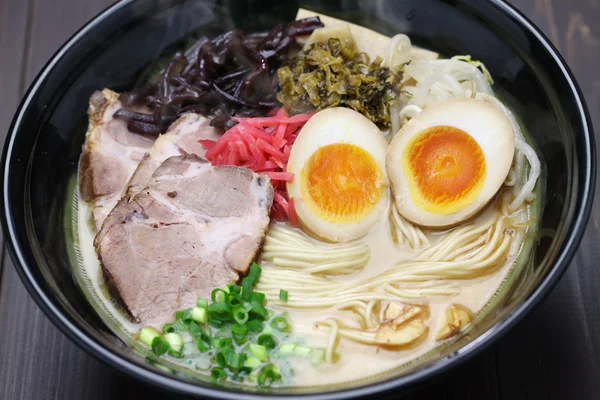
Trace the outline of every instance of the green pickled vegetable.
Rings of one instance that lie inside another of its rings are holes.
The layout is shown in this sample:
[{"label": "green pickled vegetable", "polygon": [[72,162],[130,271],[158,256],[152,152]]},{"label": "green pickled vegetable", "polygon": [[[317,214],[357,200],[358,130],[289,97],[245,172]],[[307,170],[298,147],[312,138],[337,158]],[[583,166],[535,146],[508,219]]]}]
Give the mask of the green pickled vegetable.
[{"label": "green pickled vegetable", "polygon": [[379,57],[371,62],[365,53],[359,53],[351,41],[331,38],[324,42],[315,42],[306,50],[301,52],[287,65],[277,71],[282,86],[276,97],[284,105],[288,114],[295,114],[321,110],[332,107],[348,107],[366,116],[381,129],[388,129],[391,125],[388,108],[399,98],[401,77],[387,67],[381,66],[382,61]]}]

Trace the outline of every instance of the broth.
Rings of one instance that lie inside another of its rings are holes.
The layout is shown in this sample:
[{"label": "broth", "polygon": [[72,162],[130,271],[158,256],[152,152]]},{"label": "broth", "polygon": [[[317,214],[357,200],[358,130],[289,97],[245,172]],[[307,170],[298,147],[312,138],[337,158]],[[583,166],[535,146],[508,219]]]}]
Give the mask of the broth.
[{"label": "broth", "polygon": [[[478,322],[502,301],[529,256],[540,206],[541,164],[512,111],[495,97],[492,78],[483,64],[464,55],[442,60],[436,53],[412,46],[407,35],[386,37],[362,27],[300,9],[297,20],[264,36],[231,32],[192,46],[199,50],[174,57],[159,79],[124,97],[108,89],[93,94],[90,104],[90,126],[79,170],[80,186],[73,194],[73,224],[76,259],[75,275],[87,298],[116,335],[159,366],[200,379],[224,380],[247,386],[312,389],[363,381],[439,358],[447,348],[477,329]],[[249,68],[259,58],[245,59],[248,51],[270,51],[282,66]],[[234,55],[220,65],[200,62],[203,51]],[[220,105],[202,103],[204,94],[228,100],[224,110]],[[294,32],[312,33],[300,40],[296,56],[289,47],[296,38]],[[141,143],[134,132],[158,136],[155,142]],[[250,79],[272,77],[264,94],[264,83],[251,86]],[[106,169],[107,183],[97,179]],[[93,156],[101,160],[94,171]]]},{"label": "broth", "polygon": [[[437,342],[435,335],[444,326],[445,318],[444,311],[449,304],[458,303],[467,306],[477,315],[491,300],[511,269],[520,267],[515,263],[521,253],[517,253],[508,259],[504,265],[490,274],[472,280],[457,280],[452,282],[461,288],[461,293],[456,296],[424,299],[431,309],[430,329],[426,339],[414,348],[402,350],[388,350],[375,346],[367,345],[341,339],[337,348],[339,359],[335,364],[324,363],[316,366],[304,359],[294,359],[293,376],[283,385],[313,387],[317,381],[321,386],[360,380],[400,367],[443,347],[444,343]],[[87,203],[81,200],[76,191],[74,200],[76,217],[75,221],[79,242],[76,248],[80,262],[78,266],[79,274],[91,300],[118,336],[130,343],[142,326],[133,322],[116,303],[114,299],[108,294],[97,255],[93,245],[94,230],[89,218],[89,209]],[[407,246],[401,246],[395,243],[390,232],[390,219],[383,219],[362,239],[371,248],[371,258],[362,271],[342,279],[368,278],[378,274],[393,266],[397,261],[414,258],[418,252]],[[326,347],[329,337],[328,333],[314,328],[316,322],[327,317],[345,318],[342,311],[327,310],[326,313],[301,310],[286,309],[292,322],[295,335],[313,347]],[[481,215],[477,216],[476,221],[492,218],[498,213],[493,203]],[[443,234],[437,233],[429,236],[433,245],[439,242]],[[535,235],[535,227],[529,227],[527,231],[527,236]],[[179,364],[185,368],[190,367],[183,362]],[[303,233],[310,240],[315,240]]]}]

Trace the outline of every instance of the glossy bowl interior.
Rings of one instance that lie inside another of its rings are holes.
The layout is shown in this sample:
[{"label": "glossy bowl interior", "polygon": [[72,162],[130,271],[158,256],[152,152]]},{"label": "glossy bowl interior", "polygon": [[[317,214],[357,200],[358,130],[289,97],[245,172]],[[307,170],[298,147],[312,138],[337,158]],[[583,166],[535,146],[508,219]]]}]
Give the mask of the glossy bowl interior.
[{"label": "glossy bowl interior", "polygon": [[323,398],[354,397],[407,386],[431,377],[467,358],[490,343],[531,310],[551,288],[564,271],[578,244],[588,217],[595,179],[595,152],[590,123],[582,97],[568,69],[546,39],[521,15],[501,1],[431,0],[288,1],[140,0],[120,2],[108,9],[79,32],[58,52],[40,74],[28,92],[13,122],[3,154],[3,226],[15,264],[29,291],[48,316],[73,340],[95,356],[138,378],[178,393],[226,398],[255,398],[255,394],[241,394],[230,388],[217,389],[210,384],[164,373],[136,354],[109,330],[86,301],[75,283],[69,258],[71,211],[68,207],[69,185],[76,173],[87,124],[86,111],[89,97],[94,90],[109,87],[118,91],[127,89],[146,78],[156,61],[180,47],[191,37],[202,34],[211,37],[235,27],[247,30],[265,30],[277,23],[292,20],[299,6],[355,22],[391,36],[397,33],[407,33],[416,45],[426,47],[446,55],[467,54],[484,61],[496,81],[495,88],[521,119],[542,159],[544,181],[539,228],[543,234],[535,238],[531,254],[511,291],[507,292],[470,334],[425,362],[363,382],[302,393]]}]

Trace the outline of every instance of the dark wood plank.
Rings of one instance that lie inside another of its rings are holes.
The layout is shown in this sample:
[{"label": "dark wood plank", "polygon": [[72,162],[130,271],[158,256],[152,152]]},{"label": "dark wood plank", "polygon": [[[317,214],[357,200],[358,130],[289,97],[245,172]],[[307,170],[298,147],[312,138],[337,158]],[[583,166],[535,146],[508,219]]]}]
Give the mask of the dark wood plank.
[{"label": "dark wood plank", "polygon": [[[575,261],[561,282],[541,307],[496,346],[451,372],[433,384],[399,397],[403,399],[495,399],[536,398],[561,399],[566,398],[589,399],[596,398],[599,391],[600,313],[600,271],[593,266],[600,255],[597,244],[600,237],[600,199],[597,198],[591,223]],[[7,259],[0,287],[0,337],[5,338],[0,345],[0,399],[92,399],[142,397],[155,398],[164,397],[112,370],[83,352],[61,334],[45,317],[28,296]],[[18,54],[18,57],[0,57],[0,87],[12,94],[0,99],[0,127],[13,114],[20,88],[31,81],[39,69],[62,42],[98,11],[109,4],[110,0],[61,0],[58,8],[55,1],[33,0],[34,6],[29,14],[24,9],[28,4],[15,0],[2,0],[0,4],[0,54]],[[597,70],[600,30],[594,23],[600,16],[600,6],[597,0],[513,0],[512,2],[534,20],[560,48],[578,77],[597,126],[600,126],[600,74]],[[26,42],[31,42],[27,52],[23,52]]]},{"label": "dark wood plank", "polygon": [[[600,199],[596,196],[592,217],[579,251],[566,274],[542,306],[497,345],[500,391],[502,398],[513,399],[588,399],[597,398],[600,388],[600,321],[598,293],[600,293],[600,271],[597,267],[600,251],[597,244],[600,237]],[[512,0],[514,4],[530,17],[548,36],[560,50],[574,72],[584,93],[596,127],[596,142],[600,137],[600,71],[597,67],[600,53],[600,32],[597,22],[600,17],[600,3],[592,1],[532,0]]]},{"label": "dark wood plank", "polygon": [[[0,399],[99,399],[141,396],[151,399],[159,396],[139,384],[127,378],[86,354],[57,330],[33,302],[20,281],[9,259],[5,255],[0,291],[0,337],[5,338],[0,344]],[[112,0],[61,0],[59,5],[43,0],[34,1],[29,11],[27,1],[13,0],[1,0],[0,5],[0,60],[0,85],[3,89],[0,111],[0,122],[4,133],[6,125],[24,88],[31,82],[39,70],[62,43],[90,18],[112,3]],[[28,50],[24,52],[26,40],[29,44]],[[26,34],[28,25],[31,31]],[[19,85],[20,76],[23,82]]]},{"label": "dark wood plank", "polygon": [[[25,54],[24,50],[26,41],[28,36],[27,31],[28,2],[17,0],[7,0],[0,2],[0,55],[0,86],[3,94],[0,98],[0,145],[3,145],[12,117],[16,109],[20,95],[21,83],[21,72]],[[0,250],[3,246],[3,234],[0,229]]]}]

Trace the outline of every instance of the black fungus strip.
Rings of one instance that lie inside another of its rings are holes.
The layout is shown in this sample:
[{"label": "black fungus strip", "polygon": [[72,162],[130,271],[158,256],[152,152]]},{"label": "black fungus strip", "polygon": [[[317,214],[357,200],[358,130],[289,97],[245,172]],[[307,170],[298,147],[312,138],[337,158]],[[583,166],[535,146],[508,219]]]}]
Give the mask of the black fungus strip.
[{"label": "black fungus strip", "polygon": [[[177,53],[163,71],[139,89],[121,95],[121,101],[124,108],[115,113],[114,117],[128,121],[128,130],[145,135],[157,135],[166,131],[169,125],[182,114],[188,112],[197,112],[210,116],[212,125],[226,130],[235,124],[234,116],[256,116],[265,115],[269,109],[278,106],[276,95],[279,85],[277,71],[287,60],[295,37],[309,34],[315,29],[323,26],[318,16],[292,22],[284,26],[280,24],[275,26],[271,31],[247,34],[239,30],[229,31],[211,40],[203,37],[184,53]],[[144,114],[133,110],[142,107],[148,107],[153,114]]]}]

